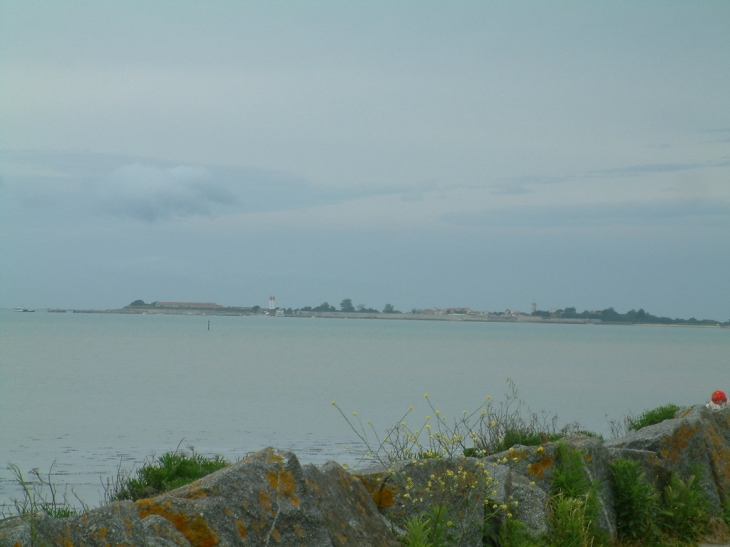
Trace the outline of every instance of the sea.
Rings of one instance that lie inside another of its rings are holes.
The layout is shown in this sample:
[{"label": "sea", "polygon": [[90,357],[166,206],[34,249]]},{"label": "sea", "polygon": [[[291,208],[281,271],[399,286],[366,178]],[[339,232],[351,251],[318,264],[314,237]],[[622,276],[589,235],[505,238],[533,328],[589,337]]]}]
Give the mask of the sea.
[{"label": "sea", "polygon": [[7,508],[22,494],[9,466],[14,465],[29,480],[34,469],[55,485],[57,495],[94,507],[103,501],[105,483],[166,452],[180,449],[237,460],[267,446],[294,451],[301,462],[320,464],[330,460],[355,465],[366,448],[351,427],[363,425],[376,437],[403,419],[417,427],[437,409],[449,421],[480,407],[490,397],[499,405],[514,386],[522,403],[535,412],[558,417],[559,426],[573,422],[610,439],[612,422],[668,402],[683,406],[706,403],[714,389],[730,390],[730,329],[706,328],[351,319],[180,315],[129,315],[94,313],[18,313],[0,310],[0,508]]}]

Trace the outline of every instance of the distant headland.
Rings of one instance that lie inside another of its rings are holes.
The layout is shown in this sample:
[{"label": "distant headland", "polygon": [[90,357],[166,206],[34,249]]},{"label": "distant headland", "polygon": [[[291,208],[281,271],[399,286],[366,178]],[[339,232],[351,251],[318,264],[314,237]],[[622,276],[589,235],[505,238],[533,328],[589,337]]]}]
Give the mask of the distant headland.
[{"label": "distant headland", "polygon": [[406,312],[399,311],[391,304],[386,304],[381,311],[364,305],[353,305],[352,299],[343,299],[338,308],[326,302],[314,307],[308,306],[294,309],[277,306],[275,298],[271,296],[268,308],[257,306],[226,306],[210,302],[166,302],[158,301],[146,303],[142,300],[136,300],[120,309],[100,310],[47,310],[55,312],[137,314],[214,315],[221,316],[264,316],[298,318],[329,318],[454,321],[585,324],[691,326],[730,328],[730,321],[724,322],[708,319],[658,317],[642,309],[619,313],[612,307],[601,310],[586,310],[579,313],[573,306],[562,309],[539,310],[534,303],[530,313],[515,310],[495,311],[479,311],[464,307],[416,309]]}]

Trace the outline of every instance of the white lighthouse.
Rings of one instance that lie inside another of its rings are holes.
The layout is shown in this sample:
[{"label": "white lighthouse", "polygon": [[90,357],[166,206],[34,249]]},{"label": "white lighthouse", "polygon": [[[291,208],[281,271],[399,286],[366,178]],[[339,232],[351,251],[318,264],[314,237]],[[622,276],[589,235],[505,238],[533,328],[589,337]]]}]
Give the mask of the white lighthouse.
[{"label": "white lighthouse", "polygon": [[275,310],[276,308],[276,300],[275,296],[270,296],[269,301],[269,310]]}]

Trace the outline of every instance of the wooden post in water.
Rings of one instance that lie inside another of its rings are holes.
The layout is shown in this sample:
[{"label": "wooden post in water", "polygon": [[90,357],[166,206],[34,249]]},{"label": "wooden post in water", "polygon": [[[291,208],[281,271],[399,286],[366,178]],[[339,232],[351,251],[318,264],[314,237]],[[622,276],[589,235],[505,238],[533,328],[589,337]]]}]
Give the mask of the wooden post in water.
[{"label": "wooden post in water", "polygon": [[208,320],[207,323],[207,329],[209,332],[210,328],[210,320]]}]

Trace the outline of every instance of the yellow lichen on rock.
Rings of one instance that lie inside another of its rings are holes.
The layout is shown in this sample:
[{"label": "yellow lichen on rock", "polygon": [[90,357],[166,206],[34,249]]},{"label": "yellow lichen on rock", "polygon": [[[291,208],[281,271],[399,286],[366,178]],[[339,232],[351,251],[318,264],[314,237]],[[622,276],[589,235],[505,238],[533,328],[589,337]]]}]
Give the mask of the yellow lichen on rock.
[{"label": "yellow lichen on rock", "polygon": [[182,533],[191,544],[195,547],[215,547],[219,542],[219,538],[217,533],[210,528],[202,515],[196,514],[191,517],[181,513],[173,511],[171,500],[165,500],[159,501],[153,498],[148,498],[136,502],[140,517],[143,519],[152,514],[159,515],[172,523],[178,531]]},{"label": "yellow lichen on rock", "polygon": [[546,470],[553,466],[554,462],[553,458],[545,453],[539,461],[528,465],[527,468],[527,472],[531,477],[538,478],[543,478]]}]

